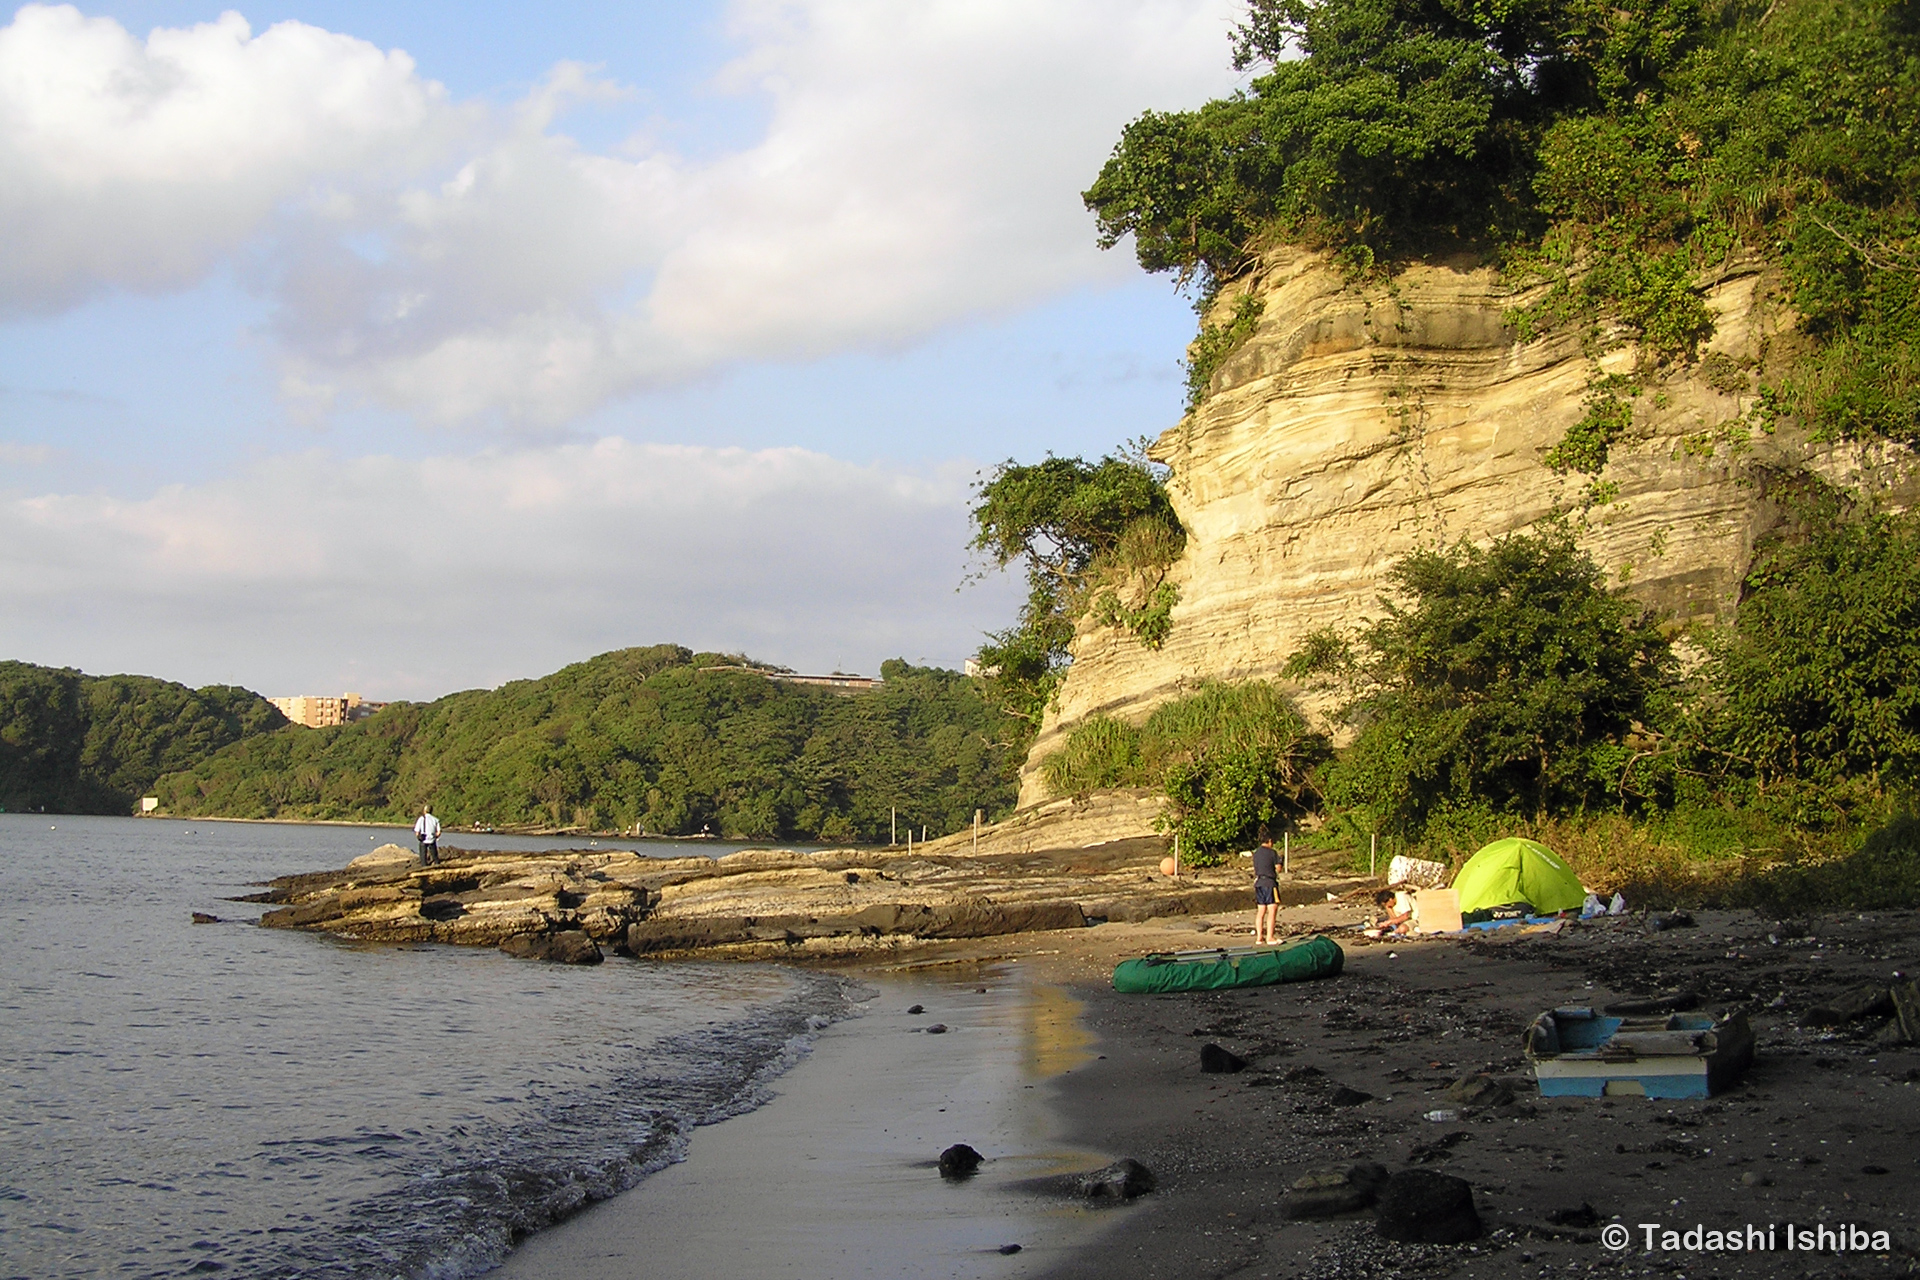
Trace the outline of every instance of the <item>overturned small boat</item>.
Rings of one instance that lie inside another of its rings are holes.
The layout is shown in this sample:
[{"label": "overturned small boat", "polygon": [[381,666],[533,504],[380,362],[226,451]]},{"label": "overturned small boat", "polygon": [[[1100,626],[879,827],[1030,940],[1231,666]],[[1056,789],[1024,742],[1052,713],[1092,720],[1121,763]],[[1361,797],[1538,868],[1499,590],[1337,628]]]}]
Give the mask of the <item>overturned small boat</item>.
[{"label": "overturned small boat", "polygon": [[1642,1096],[1655,1099],[1700,1099],[1722,1091],[1754,1060],[1754,1037],[1745,1016],[1737,1011],[1718,1021],[1703,1014],[1678,1012],[1666,1017],[1636,1019],[1600,1015],[1589,1007],[1553,1009],[1540,1015],[1529,1028],[1525,1040],[1526,1057],[1532,1062],[1541,1096]]},{"label": "overturned small boat", "polygon": [[1254,946],[1153,954],[1121,962],[1115,969],[1112,980],[1115,991],[1130,993],[1191,991],[1267,985],[1336,976],[1344,966],[1344,952],[1332,939],[1318,935],[1304,943],[1284,948]]}]

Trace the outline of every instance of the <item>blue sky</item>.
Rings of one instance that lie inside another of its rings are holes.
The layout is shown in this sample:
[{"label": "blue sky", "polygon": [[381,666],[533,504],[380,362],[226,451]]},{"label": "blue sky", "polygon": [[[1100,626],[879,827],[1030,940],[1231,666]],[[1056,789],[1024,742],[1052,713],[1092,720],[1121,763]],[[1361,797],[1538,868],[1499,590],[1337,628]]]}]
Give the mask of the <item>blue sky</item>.
[{"label": "blue sky", "polygon": [[1012,613],[1018,584],[997,580],[963,590],[968,486],[995,460],[1104,451],[1178,419],[1180,352],[1194,325],[1186,300],[1117,251],[1100,254],[1077,194],[1138,110],[1190,105],[1231,89],[1225,3],[741,0],[732,4],[533,6],[321,3],[220,10],[176,2],[20,9],[0,34],[0,167],[17,176],[0,209],[0,434],[0,656],[260,689],[418,698],[540,673],[608,648],[673,639],[800,667],[872,670],[888,656],[955,666]]}]

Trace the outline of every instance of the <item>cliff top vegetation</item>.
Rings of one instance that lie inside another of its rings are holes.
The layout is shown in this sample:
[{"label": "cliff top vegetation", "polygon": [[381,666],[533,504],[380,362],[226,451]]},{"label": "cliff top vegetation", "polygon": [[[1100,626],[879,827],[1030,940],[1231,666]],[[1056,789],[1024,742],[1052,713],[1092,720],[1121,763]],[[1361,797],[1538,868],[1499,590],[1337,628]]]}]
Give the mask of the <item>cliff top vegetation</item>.
[{"label": "cliff top vegetation", "polygon": [[1809,351],[1762,373],[1769,414],[1794,416],[1826,434],[1920,442],[1920,204],[1920,10],[1900,0],[1253,0],[1231,43],[1236,65],[1256,72],[1246,90],[1188,111],[1147,112],[1131,123],[1084,197],[1109,248],[1130,235],[1141,266],[1196,287],[1202,308],[1275,241],[1326,247],[1363,274],[1424,253],[1470,249],[1500,262],[1516,277],[1551,282],[1549,299],[1514,319],[1519,332],[1606,317],[1625,323],[1651,360],[1690,360],[1713,328],[1695,281],[1737,251],[1758,251],[1780,264]]}]

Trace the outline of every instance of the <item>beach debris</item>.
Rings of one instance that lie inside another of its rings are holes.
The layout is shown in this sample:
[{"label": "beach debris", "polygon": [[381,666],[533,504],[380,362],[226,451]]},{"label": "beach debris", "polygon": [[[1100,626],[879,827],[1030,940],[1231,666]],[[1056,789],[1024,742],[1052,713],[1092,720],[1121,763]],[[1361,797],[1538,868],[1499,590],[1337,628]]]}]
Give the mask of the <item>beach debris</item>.
[{"label": "beach debris", "polygon": [[924,1006],[916,1003],[908,1008],[906,1011],[909,1015],[918,1015],[924,1013]]},{"label": "beach debris", "polygon": [[1217,1044],[1209,1042],[1200,1048],[1200,1068],[1203,1073],[1238,1073],[1246,1068],[1247,1062],[1239,1056]]},{"label": "beach debris", "polygon": [[1683,911],[1673,911],[1666,913],[1649,913],[1646,919],[1646,928],[1648,932],[1659,932],[1673,929],[1694,927],[1695,922],[1691,914]]},{"label": "beach debris", "polygon": [[1895,1016],[1881,1034],[1881,1038],[1891,1042],[1909,1044],[1920,1043],[1920,984],[1913,979],[1893,985],[1888,991],[1895,1008]]},{"label": "beach debris", "polygon": [[1435,1109],[1424,1112],[1424,1118],[1430,1122],[1441,1123],[1449,1123],[1458,1121],[1460,1117],[1459,1111],[1452,1109]]},{"label": "beach debris", "polygon": [[1576,1208],[1563,1208],[1550,1211],[1545,1215],[1548,1223],[1557,1226],[1580,1228],[1589,1228],[1599,1225],[1601,1220],[1600,1216],[1590,1203],[1584,1202]]},{"label": "beach debris", "polygon": [[1837,997],[1809,1009],[1802,1018],[1803,1025],[1811,1027],[1838,1026],[1868,1017],[1890,1015],[1896,1011],[1890,987],[1869,984],[1851,989]]},{"label": "beach debris", "polygon": [[1667,995],[1619,1001],[1606,1005],[1603,1011],[1610,1016],[1642,1016],[1687,1011],[1697,1008],[1701,1002],[1701,997],[1697,992],[1687,989],[1680,989]]},{"label": "beach debris", "polygon": [[1414,1146],[1408,1154],[1408,1162],[1414,1164],[1428,1164],[1451,1158],[1453,1148],[1471,1139],[1471,1134],[1462,1128],[1444,1133],[1433,1142]]},{"label": "beach debris", "polygon": [[1651,1098],[1705,1098],[1724,1089],[1753,1062],[1755,1040],[1744,1013],[1735,1012],[1718,1021],[1704,1014],[1682,1013],[1638,1019],[1597,1015],[1591,1007],[1561,1007],[1540,1014],[1527,1029],[1523,1050],[1533,1065],[1541,1096],[1639,1096]]},{"label": "beach debris", "polygon": [[924,1028],[925,1033],[933,1035],[945,1034],[949,1029],[945,1024],[936,1022]]},{"label": "beach debris", "polygon": [[1420,888],[1441,888],[1446,885],[1448,877],[1448,866],[1444,863],[1420,859],[1404,855],[1396,855],[1390,860],[1387,881],[1388,887],[1409,886]]},{"label": "beach debris", "polygon": [[1330,1217],[1363,1209],[1373,1205],[1389,1178],[1388,1171],[1380,1164],[1364,1162],[1341,1168],[1329,1168],[1312,1171],[1294,1180],[1282,1202],[1282,1214],[1288,1219],[1313,1219]]},{"label": "beach debris", "polygon": [[938,1166],[941,1176],[950,1179],[964,1178],[974,1174],[983,1162],[982,1155],[969,1145],[961,1143],[949,1146],[939,1155]]},{"label": "beach debris", "polygon": [[1443,1091],[1443,1098],[1464,1107],[1494,1107],[1507,1105],[1513,1101],[1514,1093],[1510,1084],[1485,1072],[1474,1072],[1460,1077]]},{"label": "beach debris", "polygon": [[1391,1175],[1382,1189],[1376,1207],[1378,1232],[1383,1238],[1406,1243],[1455,1244],[1478,1238],[1484,1229],[1474,1204],[1472,1186],[1462,1178],[1416,1168]]},{"label": "beach debris", "polygon": [[195,925],[221,923],[220,917],[205,912],[195,911],[191,913],[191,922]]},{"label": "beach debris", "polygon": [[1077,1181],[1077,1191],[1083,1196],[1092,1199],[1130,1200],[1153,1191],[1157,1184],[1156,1178],[1146,1166],[1130,1158],[1122,1158],[1096,1171],[1082,1175]]},{"label": "beach debris", "polygon": [[598,945],[583,930],[565,930],[549,934],[523,934],[508,938],[499,946],[501,951],[516,958],[541,960],[572,965],[595,965],[601,963],[604,957]]}]

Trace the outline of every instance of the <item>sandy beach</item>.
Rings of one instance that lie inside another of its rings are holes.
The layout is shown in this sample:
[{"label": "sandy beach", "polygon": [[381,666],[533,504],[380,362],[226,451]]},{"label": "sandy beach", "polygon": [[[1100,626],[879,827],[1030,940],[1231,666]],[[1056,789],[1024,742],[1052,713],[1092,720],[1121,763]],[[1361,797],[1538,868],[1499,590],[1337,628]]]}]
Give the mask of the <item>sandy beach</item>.
[{"label": "sandy beach", "polygon": [[[1246,912],[931,946],[861,973],[877,989],[866,1016],[832,1027],[765,1108],[696,1133],[686,1162],[524,1246],[498,1275],[524,1280],[590,1271],[600,1276],[841,1275],[1100,1277],[1661,1274],[1914,1275],[1920,1155],[1920,1049],[1876,1042],[1877,1020],[1826,1029],[1804,1025],[1811,1009],[1853,986],[1920,969],[1920,919],[1905,911],[1779,923],[1744,913],[1697,911],[1693,926],[1653,932],[1639,915],[1540,934],[1367,943],[1350,932],[1361,907],[1343,902],[1286,911],[1289,932],[1332,932],[1349,951],[1342,976],[1298,985],[1182,995],[1116,995],[1108,982],[1115,961],[1150,950],[1245,942]],[[1521,1053],[1521,1031],[1542,1008],[1667,994],[1683,988],[1709,1009],[1746,1008],[1759,1038],[1757,1063],[1732,1090],[1704,1102],[1539,1098]],[[1394,1244],[1380,1238],[1366,1210],[1325,1221],[1288,1221],[1280,1202],[1296,1177],[1362,1160],[1449,1173],[1470,1182],[1487,1234],[1460,1246]],[[1641,1247],[1647,1222],[1675,1228],[1851,1224],[1890,1232],[1889,1252],[1714,1254]],[[1123,1207],[1091,1208],[1031,1180],[1127,1155],[1154,1170],[1159,1189]],[[1442,1095],[1454,1080],[1487,1070],[1514,1090],[1505,1105],[1462,1108]],[[971,1142],[990,1162],[972,1183],[944,1183],[933,1164],[950,1141]],[[1237,1074],[1202,1074],[1198,1051],[1213,1042],[1248,1062]],[[1601,1231],[1615,1221],[1632,1229],[1630,1248],[1608,1249]]]}]

